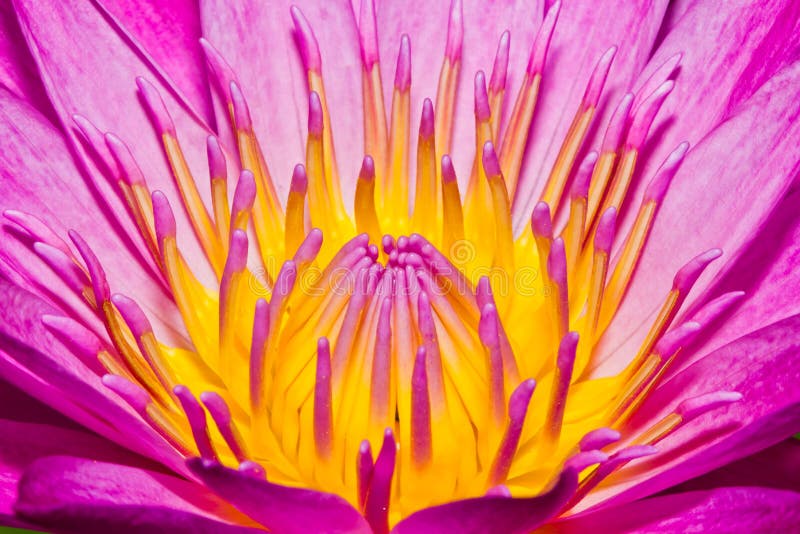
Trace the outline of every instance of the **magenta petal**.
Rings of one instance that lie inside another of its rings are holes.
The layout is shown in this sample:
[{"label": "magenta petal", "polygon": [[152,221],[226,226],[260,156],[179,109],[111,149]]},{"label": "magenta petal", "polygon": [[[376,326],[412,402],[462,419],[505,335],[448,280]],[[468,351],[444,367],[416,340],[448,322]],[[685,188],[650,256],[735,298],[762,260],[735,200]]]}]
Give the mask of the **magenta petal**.
[{"label": "magenta petal", "polygon": [[210,95],[206,78],[205,61],[199,42],[201,35],[199,10],[196,0],[174,0],[167,2],[156,0],[103,0],[97,4],[116,19],[121,29],[133,36],[152,57],[156,65],[170,77],[209,124],[213,124],[213,115]]},{"label": "magenta petal", "polygon": [[254,529],[233,528],[227,521],[247,521],[228,505],[200,486],[175,477],[139,468],[87,460],[66,456],[52,456],[37,460],[25,471],[19,484],[18,498],[14,507],[17,513],[30,520],[63,528],[67,526],[85,532],[145,532],[162,531],[193,532],[196,527],[201,532],[247,532]]},{"label": "magenta petal", "polygon": [[15,13],[10,2],[3,2],[0,6],[0,85],[4,86],[16,96],[26,101],[53,122],[57,121],[51,105],[47,97],[32,58],[24,42]]},{"label": "magenta petal", "polygon": [[635,435],[670,413],[683,400],[716,391],[738,391],[743,397],[740,401],[707,413],[681,427],[658,443],[659,452],[650,459],[620,470],[577,506],[583,510],[599,503],[609,506],[647,496],[747,456],[778,442],[797,432],[800,410],[800,314],[750,334],[713,352],[677,374],[653,392],[637,411],[623,431],[624,435]]},{"label": "magenta petal", "polygon": [[611,532],[642,533],[651,532],[793,532],[800,529],[800,492],[754,487],[732,487],[705,491],[696,491],[656,497],[562,521],[554,525],[553,531],[558,533]]},{"label": "magenta petal", "polygon": [[223,466],[217,462],[194,458],[187,461],[191,471],[210,488],[242,512],[271,530],[288,534],[308,534],[316,532],[339,533],[370,533],[371,531],[363,516],[339,496],[312,490],[281,486]]},{"label": "magenta petal", "polygon": [[70,429],[31,421],[13,421],[0,419],[0,433],[3,437],[0,449],[0,514],[12,512],[11,506],[17,495],[17,482],[26,468],[37,459],[55,454],[67,454],[88,459],[146,466],[151,464],[142,458],[94,434],[81,429]]},{"label": "magenta petal", "polygon": [[509,534],[521,534],[531,532],[558,513],[577,488],[577,474],[572,468],[567,468],[561,474],[554,486],[547,492],[533,498],[512,498],[500,496],[490,496],[453,502],[425,509],[415,513],[398,523],[392,531],[393,534],[435,534],[439,533],[480,534],[490,532]]},{"label": "magenta petal", "polygon": [[670,493],[679,493],[689,491],[713,489],[719,487],[748,486],[755,486],[796,491],[800,486],[800,439],[792,437],[773,446],[719,468],[702,476],[692,479],[669,490]]},{"label": "magenta petal", "polygon": [[[639,346],[671,286],[672,278],[683,263],[701,251],[719,247],[725,252],[724,260],[713,263],[704,272],[689,297],[702,295],[711,280],[743,250],[744,246],[757,237],[764,222],[777,205],[792,183],[800,160],[795,141],[800,132],[800,122],[795,119],[800,111],[800,101],[796,97],[796,85],[800,79],[800,62],[782,71],[767,83],[743,106],[738,114],[719,126],[691,150],[674,178],[656,217],[646,246],[623,302],[601,343],[598,374],[608,374],[623,368]],[[689,214],[704,213],[702,221]]]},{"label": "magenta petal", "polygon": [[[223,0],[202,0],[201,5],[203,36],[218,50],[233,69],[248,103],[256,132],[280,198],[286,199],[294,165],[305,161],[305,146],[308,92],[305,72],[299,51],[299,40],[295,39],[290,7],[296,3],[313,29],[319,45],[326,96],[331,116],[334,144],[346,207],[352,206],[355,180],[364,154],[361,89],[361,63],[354,14],[349,0],[339,0],[324,2],[294,2],[287,0],[267,2],[230,2]],[[217,123],[227,122],[228,109],[217,107]]]}]

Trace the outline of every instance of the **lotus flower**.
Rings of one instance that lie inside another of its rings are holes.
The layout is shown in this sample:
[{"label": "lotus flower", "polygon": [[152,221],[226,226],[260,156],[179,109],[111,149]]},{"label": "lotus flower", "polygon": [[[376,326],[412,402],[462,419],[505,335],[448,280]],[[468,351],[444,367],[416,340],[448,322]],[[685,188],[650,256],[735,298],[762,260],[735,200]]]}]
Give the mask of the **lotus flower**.
[{"label": "lotus flower", "polygon": [[5,524],[74,532],[460,532],[792,531],[800,528],[798,442],[788,439],[800,429],[800,342],[797,189],[792,187],[800,162],[798,6],[793,0],[719,2],[506,0],[494,2],[348,1],[267,2],[94,0],[13,1],[2,8],[0,200],[4,218],[0,255],[0,372],[4,381],[0,439],[2,520]]}]

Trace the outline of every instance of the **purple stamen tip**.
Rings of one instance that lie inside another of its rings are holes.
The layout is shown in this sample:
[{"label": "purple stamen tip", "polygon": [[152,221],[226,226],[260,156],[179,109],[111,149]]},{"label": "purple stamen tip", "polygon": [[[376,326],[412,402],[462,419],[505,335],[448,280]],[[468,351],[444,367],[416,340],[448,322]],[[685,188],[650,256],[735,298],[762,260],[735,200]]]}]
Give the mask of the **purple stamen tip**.
[{"label": "purple stamen tip", "polygon": [[155,229],[159,243],[166,237],[174,237],[176,234],[176,225],[174,216],[169,202],[163,192],[156,190],[151,195],[153,205]]},{"label": "purple stamen tip", "polygon": [[510,40],[510,32],[507,30],[502,34],[499,42],[494,62],[489,85],[489,89],[492,93],[496,93],[505,89],[507,77],[507,71],[509,58]]},{"label": "purple stamen tip", "polygon": [[232,206],[232,210],[234,214],[250,209],[253,205],[256,195],[256,185],[254,176],[252,172],[248,170],[243,170],[240,175],[234,194]]},{"label": "purple stamen tip", "polygon": [[429,139],[433,137],[434,133],[434,111],[432,101],[428,98],[426,98],[423,103],[419,134],[421,138]]},{"label": "purple stamen tip", "polygon": [[374,181],[375,177],[375,167],[374,162],[372,156],[366,155],[363,160],[361,169],[359,175],[360,180],[370,181]]},{"label": "purple stamen tip", "polygon": [[688,152],[689,146],[689,142],[683,142],[670,154],[658,170],[656,175],[648,185],[644,195],[645,201],[653,201],[657,203],[661,202],[666,194],[672,179],[674,177]]},{"label": "purple stamen tip", "polygon": [[294,168],[291,180],[290,190],[293,192],[303,195],[307,192],[308,180],[305,168],[302,164],[297,164]]},{"label": "purple stamen tip", "polygon": [[626,448],[614,454],[611,458],[617,463],[625,463],[636,459],[654,455],[658,452],[657,448],[651,445],[635,445]]},{"label": "purple stamen tip", "polygon": [[207,62],[211,69],[211,71],[218,86],[224,93],[229,87],[229,82],[237,80],[233,70],[217,49],[208,41],[204,37],[199,40]]},{"label": "purple stamen tip", "polygon": [[402,34],[401,41],[396,65],[395,80],[394,84],[397,90],[403,92],[407,91],[410,87],[411,83],[411,59],[410,40],[408,34]]},{"label": "purple stamen tip", "polygon": [[259,464],[255,461],[245,460],[238,465],[238,470],[243,473],[254,478],[261,479],[266,479],[266,472],[264,468]]},{"label": "purple stamen tip", "polygon": [[635,149],[640,149],[644,143],[649,132],[656,115],[667,97],[673,89],[675,84],[674,80],[668,80],[662,84],[650,95],[647,98],[636,111],[628,134],[627,145]]},{"label": "purple stamen tip", "polygon": [[530,400],[536,387],[536,381],[531,378],[522,382],[512,393],[508,402],[508,410],[509,418],[513,421],[522,422],[526,415]]},{"label": "purple stamen tip", "polygon": [[368,73],[379,60],[379,54],[374,0],[363,0],[361,3],[358,26],[359,28],[359,40],[363,65]]},{"label": "purple stamen tip", "polygon": [[482,276],[478,281],[475,290],[476,301],[481,309],[488,304],[494,304],[494,301],[490,281],[488,276]]},{"label": "purple stamen tip", "polygon": [[532,230],[535,236],[540,236],[551,240],[553,236],[552,219],[551,218],[549,205],[543,201],[539,201],[534,207],[531,218],[531,224]]},{"label": "purple stamen tip", "polygon": [[596,107],[598,103],[604,87],[610,69],[617,51],[617,46],[613,46],[605,52],[598,62],[592,74],[583,97],[583,105],[586,107]]},{"label": "purple stamen tip", "polygon": [[54,270],[63,281],[74,291],[78,293],[82,292],[88,282],[84,272],[76,265],[71,256],[66,254],[62,250],[47,243],[37,241],[33,244],[33,248],[37,255]]},{"label": "purple stamen tip", "polygon": [[476,118],[480,121],[488,121],[491,116],[491,111],[489,103],[489,99],[486,87],[486,81],[484,71],[478,71],[475,76],[474,83],[474,106]]},{"label": "purple stamen tip", "polygon": [[713,248],[695,257],[691,260],[677,272],[673,280],[673,289],[684,293],[688,292],[708,265],[722,255],[723,251],[718,248]]},{"label": "purple stamen tip", "polygon": [[555,26],[557,22],[561,6],[561,0],[556,0],[547,11],[543,21],[536,36],[527,67],[527,74],[531,76],[539,74],[543,71],[546,58]]},{"label": "purple stamen tip", "polygon": [[449,155],[444,155],[441,162],[442,176],[442,181],[445,183],[449,183],[456,182],[457,178],[453,164],[451,159]]},{"label": "purple stamen tip", "polygon": [[563,338],[560,344],[557,357],[557,366],[563,372],[567,372],[571,373],[579,340],[579,334],[576,332],[568,332]]},{"label": "purple stamen tip", "polygon": [[602,215],[599,221],[596,233],[594,239],[594,245],[595,249],[607,253],[610,251],[615,235],[617,211],[615,207],[611,206]]},{"label": "purple stamen tip", "polygon": [[250,115],[249,108],[240,87],[235,81],[231,81],[229,87],[230,95],[234,113],[234,121],[237,129],[245,131],[252,131],[252,120]]},{"label": "purple stamen tip", "polygon": [[490,303],[484,306],[481,310],[479,325],[479,336],[483,344],[487,347],[499,344],[499,334],[497,320],[497,311],[495,305]]},{"label": "purple stamen tip", "polygon": [[445,55],[451,64],[461,59],[464,32],[463,17],[462,0],[451,0],[450,15],[448,27]]},{"label": "purple stamen tip", "polygon": [[152,327],[144,313],[136,302],[128,297],[121,294],[115,294],[111,296],[111,301],[118,310],[134,335],[140,337],[145,334],[152,331]]},{"label": "purple stamen tip", "polygon": [[313,31],[309,23],[299,8],[293,5],[290,9],[291,16],[293,20],[299,49],[306,70],[313,71],[317,73],[321,73],[321,57],[317,40]]},{"label": "purple stamen tip", "polygon": [[390,254],[395,248],[395,243],[394,239],[391,235],[387,234],[382,237],[382,249],[386,254]]},{"label": "purple stamen tip", "polygon": [[136,77],[136,83],[141,94],[149,111],[151,120],[159,133],[168,133],[174,136],[175,132],[174,124],[156,87],[142,77]]},{"label": "purple stamen tip", "polygon": [[207,154],[210,178],[212,179],[227,179],[227,169],[226,160],[224,153],[217,137],[211,134],[207,139]]},{"label": "purple stamen tip", "polygon": [[709,393],[685,400],[679,404],[675,411],[679,415],[686,421],[691,420],[711,410],[739,401],[744,397],[741,393],[732,391],[716,391],[718,392]]},{"label": "purple stamen tip", "polygon": [[104,137],[107,146],[117,164],[117,168],[119,172],[119,176],[129,185],[146,185],[144,177],[129,148],[119,137],[112,133],[106,133]]},{"label": "purple stamen tip", "polygon": [[570,193],[572,198],[587,198],[594,168],[600,155],[595,151],[591,151],[583,159],[578,168]]},{"label": "purple stamen tip", "polygon": [[312,91],[309,96],[308,130],[309,135],[321,136],[323,131],[323,114],[321,101],[319,95],[314,91]]},{"label": "purple stamen tip", "polygon": [[502,172],[500,166],[494,147],[491,141],[487,141],[483,147],[483,154],[482,161],[485,173],[486,173],[487,177],[493,177],[502,176]]},{"label": "purple stamen tip", "polygon": [[598,450],[587,450],[574,455],[565,463],[565,467],[569,467],[573,469],[577,472],[580,472],[593,465],[601,464],[609,459],[608,455]]},{"label": "purple stamen tip", "polygon": [[694,338],[701,329],[701,325],[696,322],[687,322],[671,330],[662,337],[655,345],[653,352],[665,358],[668,358],[675,354],[679,349],[688,345]]},{"label": "purple stamen tip", "polygon": [[140,386],[121,376],[112,374],[105,374],[102,378],[103,385],[114,392],[125,400],[133,409],[139,413],[145,413],[147,406],[151,400],[149,394]]},{"label": "purple stamen tip", "polygon": [[602,153],[608,153],[615,152],[619,147],[628,124],[631,109],[634,99],[633,93],[626,93],[613,113],[604,136],[601,149]]},{"label": "purple stamen tip", "polygon": [[558,285],[561,291],[566,290],[567,272],[565,247],[563,239],[560,237],[553,240],[550,248],[550,252],[547,259],[547,269],[549,277]]},{"label": "purple stamen tip", "polygon": [[501,497],[508,498],[513,497],[509,489],[506,485],[502,485],[493,486],[487,490],[485,496],[490,497]]},{"label": "purple stamen tip", "polygon": [[579,445],[580,450],[585,452],[586,451],[598,450],[618,441],[621,439],[621,435],[619,431],[609,428],[604,427],[592,431],[588,433],[580,440]]}]

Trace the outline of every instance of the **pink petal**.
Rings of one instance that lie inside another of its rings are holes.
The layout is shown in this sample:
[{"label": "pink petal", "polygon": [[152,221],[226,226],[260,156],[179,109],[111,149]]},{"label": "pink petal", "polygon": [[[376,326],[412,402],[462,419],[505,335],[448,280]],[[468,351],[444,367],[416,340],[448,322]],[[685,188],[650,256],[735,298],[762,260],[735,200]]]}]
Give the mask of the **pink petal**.
[{"label": "pink petal", "polygon": [[600,502],[606,506],[647,496],[747,456],[776,443],[797,432],[797,423],[800,412],[800,316],[796,315],[739,339],[712,353],[680,372],[656,390],[641,406],[623,431],[623,435],[635,435],[670,413],[682,400],[715,391],[738,391],[743,397],[740,401],[707,413],[686,424],[658,443],[659,453],[639,464],[630,466],[620,471],[578,505],[582,510]]},{"label": "pink petal", "polygon": [[553,524],[553,532],[562,533],[605,532],[645,533],[660,532],[789,532],[800,529],[800,492],[753,487],[732,487],[703,491],[694,491],[650,498]]},{"label": "pink petal", "polygon": [[281,486],[223,466],[216,462],[195,458],[188,461],[188,465],[192,472],[210,488],[241,511],[271,530],[288,534],[304,534],[314,532],[365,534],[372,532],[364,517],[339,496],[311,490]]},{"label": "pink petal", "polygon": [[15,506],[17,513],[34,521],[61,528],[69,526],[82,532],[147,532],[148,528],[174,532],[247,532],[253,529],[232,528],[227,521],[247,521],[228,505],[200,486],[172,476],[134,467],[88,460],[67,456],[50,456],[36,461],[25,471],[19,485],[19,496]]},{"label": "pink petal", "polygon": [[[796,118],[800,110],[800,102],[796,97],[796,85],[800,76],[800,62],[782,71],[767,83],[743,106],[738,114],[719,126],[691,151],[674,178],[656,218],[640,261],[624,300],[602,341],[595,373],[608,374],[624,367],[638,347],[670,287],[672,278],[682,264],[700,251],[721,248],[729,265],[752,239],[757,238],[765,221],[790,186],[800,160],[795,147],[800,125]],[[719,260],[707,268],[688,297],[688,303],[700,296],[727,262]]]},{"label": "pink petal", "polygon": [[531,532],[558,513],[577,488],[577,472],[569,468],[563,471],[554,486],[547,492],[532,498],[513,498],[502,496],[489,496],[458,501],[425,509],[415,513],[398,523],[392,531],[393,534],[433,534],[445,532],[463,534],[478,534],[490,532],[509,534]]},{"label": "pink petal", "polygon": [[[736,113],[739,106],[748,99],[779,70],[796,59],[800,43],[796,37],[800,28],[800,5],[791,0],[780,0],[773,2],[719,2],[712,0],[702,0],[673,7],[681,17],[667,34],[637,81],[636,88],[670,57],[678,53],[682,56],[674,90],[654,122],[651,131],[658,132],[658,140],[645,146],[638,175],[643,178],[634,182],[629,195],[632,205],[638,205],[648,179],[675,145],[685,141],[695,145],[716,126]],[[625,233],[630,227],[635,210],[628,210],[628,215],[621,227]]]},{"label": "pink petal", "polygon": [[679,362],[681,369],[716,349],[746,334],[793,315],[800,313],[800,303],[797,298],[797,291],[800,286],[800,259],[797,254],[800,243],[800,219],[797,212],[797,207],[800,200],[800,190],[795,188],[781,202],[760,231],[758,236],[732,264],[725,274],[709,290],[709,294],[720,294],[731,291],[744,291],[745,295],[740,304],[731,312],[718,321],[718,326],[702,337],[689,354]]},{"label": "pink petal", "polygon": [[[133,230],[130,222],[122,228],[114,222],[118,215],[127,211],[111,211],[114,207],[106,207],[96,201],[83,173],[76,166],[59,132],[29,105],[0,89],[0,212],[10,209],[28,212],[44,221],[65,240],[68,229],[74,229],[90,240],[93,248],[101,253],[101,260],[114,290],[136,295],[158,328],[172,339],[176,339],[170,325],[178,324],[176,308],[150,269],[156,269],[139,254],[145,247],[134,245],[127,237]],[[90,324],[93,319],[85,306],[44,263],[15,237],[9,221],[3,220],[4,235],[0,242],[0,269],[9,279],[48,300],[72,315],[83,317]]]},{"label": "pink petal", "polygon": [[[78,139],[72,115],[78,113],[86,117],[103,132],[110,131],[127,141],[145,176],[151,190],[162,190],[176,205],[180,205],[180,197],[160,145],[160,139],[147,115],[135,81],[137,76],[146,77],[159,91],[173,119],[190,168],[197,182],[201,185],[198,189],[206,204],[210,206],[210,187],[203,187],[207,173],[205,149],[206,136],[211,133],[190,107],[147,59],[137,43],[113,26],[94,4],[75,0],[52,2],[20,0],[14,2],[23,32],[70,144],[88,168],[93,182],[116,215],[126,214],[126,209],[119,200],[115,185],[108,184],[107,178],[98,175],[83,145]],[[181,246],[189,264],[202,281],[210,282],[213,276],[194,236],[184,210],[177,209],[175,213],[181,237]]]},{"label": "pink petal", "polygon": [[[248,102],[255,129],[280,198],[286,199],[294,166],[305,161],[305,150],[308,92],[305,72],[295,39],[290,7],[296,3],[313,29],[320,48],[324,85],[331,117],[335,151],[342,183],[346,207],[351,209],[357,175],[364,154],[361,89],[361,64],[355,20],[350,0],[339,0],[324,2],[302,2],[283,0],[271,2],[229,2],[222,0],[202,0],[201,14],[204,37],[218,50],[233,69]],[[217,122],[227,121],[227,109],[218,109]]]}]

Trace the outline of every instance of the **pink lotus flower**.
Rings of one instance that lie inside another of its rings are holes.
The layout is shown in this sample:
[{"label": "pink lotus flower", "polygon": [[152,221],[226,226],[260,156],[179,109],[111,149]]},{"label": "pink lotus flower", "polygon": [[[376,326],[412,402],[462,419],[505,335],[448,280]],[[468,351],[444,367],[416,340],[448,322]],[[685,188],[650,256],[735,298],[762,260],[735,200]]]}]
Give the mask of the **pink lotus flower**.
[{"label": "pink lotus flower", "polygon": [[800,529],[798,441],[785,440],[800,429],[800,327],[797,258],[800,229],[794,183],[800,161],[799,7],[794,1],[462,2],[310,0],[295,8],[284,2],[158,1],[12,1],[0,10],[0,204],[4,217],[0,256],[0,374],[3,380],[0,427],[0,513],[5,524],[74,532],[461,532],[794,531]]}]

